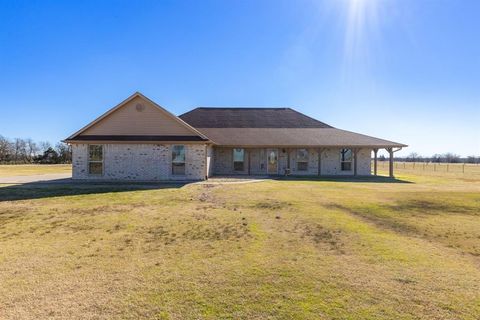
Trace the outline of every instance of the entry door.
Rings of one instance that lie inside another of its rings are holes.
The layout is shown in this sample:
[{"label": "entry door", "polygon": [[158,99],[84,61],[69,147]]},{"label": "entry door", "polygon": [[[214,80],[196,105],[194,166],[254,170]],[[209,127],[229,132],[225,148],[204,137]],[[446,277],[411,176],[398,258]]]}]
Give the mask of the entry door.
[{"label": "entry door", "polygon": [[276,149],[268,149],[267,152],[267,173],[270,174],[274,175],[278,174],[278,150]]}]

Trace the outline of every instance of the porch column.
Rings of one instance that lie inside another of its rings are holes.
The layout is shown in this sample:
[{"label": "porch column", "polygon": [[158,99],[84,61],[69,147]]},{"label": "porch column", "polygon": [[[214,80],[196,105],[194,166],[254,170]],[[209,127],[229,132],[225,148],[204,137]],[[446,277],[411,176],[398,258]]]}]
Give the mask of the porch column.
[{"label": "porch column", "polygon": [[390,178],[394,178],[393,167],[394,163],[393,162],[393,157],[394,153],[393,152],[393,148],[386,148],[389,154],[389,176]]},{"label": "porch column", "polygon": [[374,175],[377,176],[377,164],[378,156],[377,158],[378,149],[373,149],[374,155]]},{"label": "porch column", "polygon": [[358,149],[352,149],[354,161],[354,176],[357,176],[357,157]]},{"label": "porch column", "polygon": [[286,148],[285,151],[286,149],[287,157],[287,170],[289,176],[291,174],[290,165],[290,149]]},{"label": "porch column", "polygon": [[251,149],[245,149],[247,150],[248,158],[248,175],[251,175]]}]

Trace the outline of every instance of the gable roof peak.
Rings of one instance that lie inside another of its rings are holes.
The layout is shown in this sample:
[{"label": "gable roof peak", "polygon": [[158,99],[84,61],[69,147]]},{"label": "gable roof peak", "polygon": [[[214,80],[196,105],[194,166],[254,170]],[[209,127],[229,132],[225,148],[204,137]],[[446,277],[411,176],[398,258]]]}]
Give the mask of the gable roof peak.
[{"label": "gable roof peak", "polygon": [[205,140],[209,140],[206,136],[195,128],[167,110],[161,106],[138,91],[136,91],[126,99],[121,102],[87,125],[64,140],[66,141],[71,140],[76,137],[80,135],[88,129],[99,123],[115,112],[129,103],[129,102],[138,97],[150,103],[153,107],[162,112],[168,117],[179,124],[187,129],[194,134],[197,135]]}]

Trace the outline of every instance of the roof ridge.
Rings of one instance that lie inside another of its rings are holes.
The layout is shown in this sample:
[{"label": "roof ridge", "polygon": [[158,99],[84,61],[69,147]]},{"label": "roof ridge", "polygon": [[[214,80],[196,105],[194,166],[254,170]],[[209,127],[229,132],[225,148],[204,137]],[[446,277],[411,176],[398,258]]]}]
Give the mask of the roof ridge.
[{"label": "roof ridge", "polygon": [[201,107],[197,107],[194,109],[192,110],[199,109],[203,109],[222,110],[230,109],[233,110],[238,110],[245,109],[250,110],[254,109],[261,110],[284,110],[288,109],[293,110],[292,108],[288,107],[266,107],[246,106],[241,106],[221,107],[217,107],[199,106]]}]

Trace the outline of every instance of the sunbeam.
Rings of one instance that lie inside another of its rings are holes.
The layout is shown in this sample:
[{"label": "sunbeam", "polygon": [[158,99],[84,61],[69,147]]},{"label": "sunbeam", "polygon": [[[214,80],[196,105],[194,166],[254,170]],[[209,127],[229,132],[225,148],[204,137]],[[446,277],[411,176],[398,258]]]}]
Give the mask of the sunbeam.
[{"label": "sunbeam", "polygon": [[360,71],[370,67],[371,61],[376,60],[375,54],[372,49],[378,39],[381,26],[379,11],[383,1],[379,0],[345,0],[343,9],[346,14],[346,19],[344,43],[344,75],[351,79],[351,73]]}]

